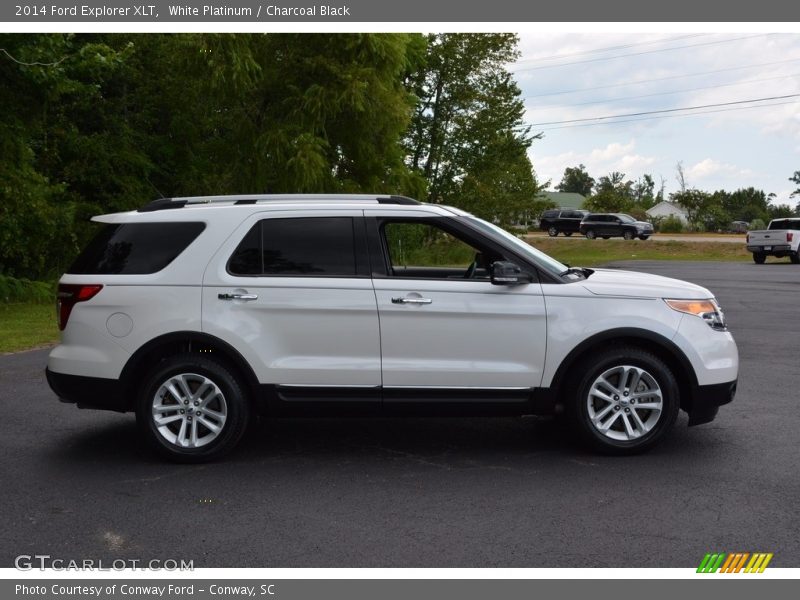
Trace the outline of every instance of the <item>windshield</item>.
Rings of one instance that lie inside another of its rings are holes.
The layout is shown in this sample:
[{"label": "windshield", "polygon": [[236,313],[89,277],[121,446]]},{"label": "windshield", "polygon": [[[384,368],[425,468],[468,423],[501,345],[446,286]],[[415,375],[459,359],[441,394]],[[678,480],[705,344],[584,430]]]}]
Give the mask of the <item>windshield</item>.
[{"label": "windshield", "polygon": [[621,221],[625,223],[629,223],[636,222],[636,220],[632,217],[626,214],[619,214],[617,215],[621,220]]},{"label": "windshield", "polygon": [[568,267],[544,253],[538,250],[510,233],[495,225],[473,216],[463,217],[483,231],[494,237],[499,237],[513,245],[515,250],[534,261],[539,267],[556,276],[561,276],[564,272],[568,270]]}]

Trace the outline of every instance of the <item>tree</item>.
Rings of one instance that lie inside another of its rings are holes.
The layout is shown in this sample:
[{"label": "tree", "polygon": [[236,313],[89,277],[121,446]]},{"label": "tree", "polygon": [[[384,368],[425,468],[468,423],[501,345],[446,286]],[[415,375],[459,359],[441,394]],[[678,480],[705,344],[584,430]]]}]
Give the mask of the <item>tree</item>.
[{"label": "tree", "polygon": [[407,88],[419,99],[405,142],[409,165],[414,173],[420,173],[428,183],[427,201],[464,206],[489,218],[509,218],[514,213],[531,206],[540,188],[527,155],[527,150],[535,138],[523,124],[524,107],[520,91],[506,65],[518,57],[517,36],[510,34],[444,34],[429,36],[423,66],[407,77]]},{"label": "tree", "polygon": [[[788,180],[800,186],[800,171],[795,171],[793,175]],[[795,196],[800,195],[800,187],[799,187],[791,194],[790,198]],[[797,211],[800,212],[800,210]]]},{"label": "tree", "polygon": [[620,172],[614,171],[605,176],[600,177],[596,185],[596,193],[587,200],[586,205],[590,210],[601,212],[628,212],[634,207],[633,188],[634,183],[630,180],[626,180],[625,174]]},{"label": "tree", "polygon": [[592,193],[596,181],[590,176],[583,164],[581,164],[576,167],[567,167],[564,172],[561,182],[556,186],[556,190],[560,192],[578,193],[588,198]]},{"label": "tree", "polygon": [[671,201],[679,203],[685,209],[687,216],[687,221],[693,228],[697,228],[705,219],[711,211],[712,207],[718,205],[714,200],[711,194],[694,188],[673,193],[670,197]]}]

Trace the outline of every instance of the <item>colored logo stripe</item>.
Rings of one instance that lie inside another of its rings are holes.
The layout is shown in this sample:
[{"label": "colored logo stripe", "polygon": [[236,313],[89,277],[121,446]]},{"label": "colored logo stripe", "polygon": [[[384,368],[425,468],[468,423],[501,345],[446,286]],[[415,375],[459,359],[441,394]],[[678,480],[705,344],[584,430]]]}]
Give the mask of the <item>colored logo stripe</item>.
[{"label": "colored logo stripe", "polygon": [[[738,573],[744,571],[744,573],[763,573],[773,557],[773,553],[730,553],[707,553],[703,558],[696,572],[701,573],[713,573],[718,571],[721,573]],[[744,566],[747,561],[747,567]]]}]

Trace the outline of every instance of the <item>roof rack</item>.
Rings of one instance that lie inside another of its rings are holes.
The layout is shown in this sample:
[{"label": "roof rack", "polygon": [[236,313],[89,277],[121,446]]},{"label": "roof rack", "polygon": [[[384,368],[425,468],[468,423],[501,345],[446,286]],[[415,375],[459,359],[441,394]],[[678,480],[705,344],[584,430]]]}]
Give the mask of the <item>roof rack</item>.
[{"label": "roof rack", "polygon": [[254,194],[250,195],[231,195],[161,198],[153,201],[139,208],[137,212],[147,212],[183,208],[184,206],[203,205],[219,203],[229,203],[233,205],[249,205],[272,202],[278,203],[305,202],[317,203],[322,202],[344,202],[403,205],[417,205],[422,203],[409,197],[394,195],[388,195],[308,194],[288,194],[284,195],[262,194]]}]

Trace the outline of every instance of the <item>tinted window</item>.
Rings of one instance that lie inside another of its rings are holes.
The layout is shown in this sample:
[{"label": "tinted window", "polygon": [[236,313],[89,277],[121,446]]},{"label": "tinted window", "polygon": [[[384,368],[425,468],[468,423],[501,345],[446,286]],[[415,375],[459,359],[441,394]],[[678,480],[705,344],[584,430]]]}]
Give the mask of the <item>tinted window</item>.
[{"label": "tinted window", "polygon": [[184,251],[205,228],[205,224],[194,222],[111,224],[105,225],[66,272],[73,274],[149,274],[162,270]]},{"label": "tinted window", "polygon": [[311,218],[265,219],[256,224],[244,238],[229,261],[228,268],[233,275],[336,276],[351,277],[356,275],[356,262],[353,219],[348,217],[313,217]]},{"label": "tinted window", "polygon": [[488,279],[488,266],[500,257],[486,251],[482,251],[470,243],[443,229],[434,223],[389,221],[383,227],[392,275],[400,277],[425,278]]},{"label": "tinted window", "polygon": [[557,217],[559,213],[559,211],[555,210],[546,210],[542,215],[543,218],[550,218]]}]

